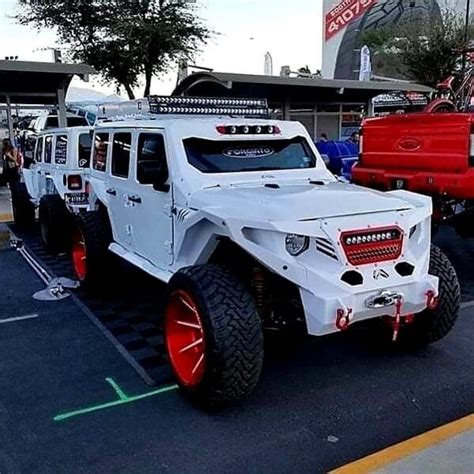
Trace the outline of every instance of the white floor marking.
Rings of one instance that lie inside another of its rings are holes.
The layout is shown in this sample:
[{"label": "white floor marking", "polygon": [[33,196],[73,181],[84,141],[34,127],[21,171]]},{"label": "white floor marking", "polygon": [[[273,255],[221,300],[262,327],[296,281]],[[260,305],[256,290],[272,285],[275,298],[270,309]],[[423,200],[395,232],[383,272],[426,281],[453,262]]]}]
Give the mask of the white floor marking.
[{"label": "white floor marking", "polygon": [[31,315],[27,315],[16,317],[5,319],[0,319],[0,324],[3,324],[13,322],[20,321],[37,318],[39,317],[39,314],[29,314]]}]

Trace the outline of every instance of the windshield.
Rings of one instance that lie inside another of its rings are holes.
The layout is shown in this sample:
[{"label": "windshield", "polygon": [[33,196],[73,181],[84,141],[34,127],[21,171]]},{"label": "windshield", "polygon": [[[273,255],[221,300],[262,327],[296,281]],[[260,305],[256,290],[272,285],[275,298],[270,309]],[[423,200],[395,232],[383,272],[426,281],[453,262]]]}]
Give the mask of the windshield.
[{"label": "windshield", "polygon": [[305,138],[297,137],[290,140],[276,140],[216,141],[194,138],[184,139],[184,145],[189,163],[203,173],[218,173],[297,169],[314,168],[316,164],[316,157]]},{"label": "windshield", "polygon": [[[88,124],[87,120],[83,117],[76,116],[72,117],[67,117],[67,127],[83,126],[88,125]],[[45,129],[57,128],[59,127],[58,118],[57,116],[48,116],[46,120]]]}]

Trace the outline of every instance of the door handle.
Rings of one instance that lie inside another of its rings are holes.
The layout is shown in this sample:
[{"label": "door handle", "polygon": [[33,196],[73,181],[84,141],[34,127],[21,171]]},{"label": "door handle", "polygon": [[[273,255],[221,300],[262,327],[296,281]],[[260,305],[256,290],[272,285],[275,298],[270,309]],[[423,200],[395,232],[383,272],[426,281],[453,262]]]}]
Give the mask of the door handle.
[{"label": "door handle", "polygon": [[128,195],[128,200],[131,202],[139,204],[142,203],[142,198],[140,196],[134,195]]},{"label": "door handle", "polygon": [[114,189],[110,188],[106,190],[106,193],[110,195],[115,196],[117,195],[117,191]]}]

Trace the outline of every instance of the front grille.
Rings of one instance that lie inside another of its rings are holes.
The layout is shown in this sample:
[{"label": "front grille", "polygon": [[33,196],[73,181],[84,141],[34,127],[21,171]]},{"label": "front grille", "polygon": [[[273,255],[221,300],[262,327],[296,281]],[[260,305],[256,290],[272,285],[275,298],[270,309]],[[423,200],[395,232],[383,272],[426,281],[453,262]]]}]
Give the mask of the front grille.
[{"label": "front grille", "polygon": [[355,266],[380,262],[398,259],[401,255],[403,243],[403,232],[397,227],[387,227],[389,228],[368,229],[345,232],[341,234],[341,243],[349,263]]}]

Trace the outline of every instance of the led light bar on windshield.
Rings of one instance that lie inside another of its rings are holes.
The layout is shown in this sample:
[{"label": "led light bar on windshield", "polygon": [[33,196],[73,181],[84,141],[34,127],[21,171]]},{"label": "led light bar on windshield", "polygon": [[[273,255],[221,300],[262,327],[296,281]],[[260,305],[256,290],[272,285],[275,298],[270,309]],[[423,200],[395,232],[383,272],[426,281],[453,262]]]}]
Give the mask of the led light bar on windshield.
[{"label": "led light bar on windshield", "polygon": [[261,117],[266,117],[269,113],[266,99],[217,98],[197,97],[150,96],[148,99],[151,113],[159,114],[216,115],[231,115]]}]

